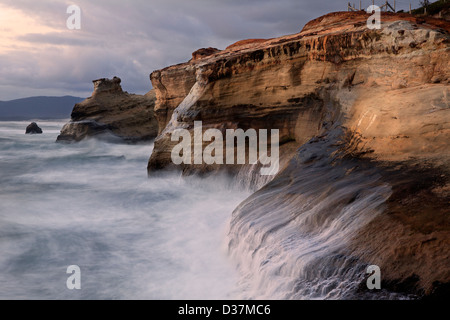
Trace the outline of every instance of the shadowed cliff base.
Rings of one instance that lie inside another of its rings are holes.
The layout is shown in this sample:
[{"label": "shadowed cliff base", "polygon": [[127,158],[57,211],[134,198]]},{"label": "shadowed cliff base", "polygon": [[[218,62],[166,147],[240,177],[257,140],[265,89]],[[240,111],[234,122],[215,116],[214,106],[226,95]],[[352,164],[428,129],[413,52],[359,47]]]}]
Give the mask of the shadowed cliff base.
[{"label": "shadowed cliff base", "polygon": [[448,167],[441,168],[421,163],[409,162],[411,163],[381,163],[377,166],[382,168],[383,179],[392,186],[392,194],[386,203],[387,207],[385,213],[372,220],[366,227],[359,230],[352,239],[351,251],[366,259],[370,256],[373,263],[381,266],[385,265],[382,283],[382,287],[394,291],[408,293],[414,292],[418,297],[426,296],[431,299],[444,299],[443,290],[450,285],[450,257],[447,252],[450,245],[450,186],[448,174]]}]

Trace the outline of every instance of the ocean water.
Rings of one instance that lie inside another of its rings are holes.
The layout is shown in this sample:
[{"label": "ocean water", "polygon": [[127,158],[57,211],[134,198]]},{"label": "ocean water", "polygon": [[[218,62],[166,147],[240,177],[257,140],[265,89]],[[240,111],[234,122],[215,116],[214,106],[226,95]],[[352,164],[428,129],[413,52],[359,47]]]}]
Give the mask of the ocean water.
[{"label": "ocean water", "polygon": [[[42,135],[24,135],[25,129],[29,122],[0,122],[0,299],[233,299],[240,296],[236,266],[228,256],[227,247],[227,233],[232,210],[251,193],[231,188],[227,179],[202,180],[171,175],[147,178],[146,166],[153,145],[129,145],[90,140],[75,144],[54,143],[64,122],[39,121],[38,125],[45,131]],[[69,276],[66,272],[69,265],[79,265],[81,272],[81,290],[69,290],[65,284]]]},{"label": "ocean water", "polygon": [[[183,178],[178,174],[147,177],[147,163],[153,144],[130,145],[93,140],[73,144],[54,143],[64,122],[39,121],[44,133],[40,135],[24,135],[27,122],[0,122],[0,299],[414,299],[414,296],[382,290],[375,292],[361,291],[369,261],[361,260],[348,250],[351,237],[384,211],[386,201],[392,193],[391,186],[383,180],[377,168],[355,159],[339,159],[337,139],[342,135],[338,129],[331,131],[327,138],[303,145],[286,168],[272,181],[253,179],[251,167],[244,170],[235,178]],[[66,283],[70,275],[65,271],[74,264],[81,269],[81,290],[68,290]],[[242,188],[253,184],[253,190]]]}]

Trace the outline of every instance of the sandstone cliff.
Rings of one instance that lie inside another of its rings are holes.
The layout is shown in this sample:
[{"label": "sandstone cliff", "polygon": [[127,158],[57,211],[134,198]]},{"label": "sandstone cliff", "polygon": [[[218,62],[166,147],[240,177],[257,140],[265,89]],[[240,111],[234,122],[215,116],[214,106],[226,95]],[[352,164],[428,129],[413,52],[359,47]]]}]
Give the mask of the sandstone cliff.
[{"label": "sandstone cliff", "polygon": [[[308,23],[300,33],[268,40],[260,39],[242,41],[222,51],[209,49],[197,52],[189,62],[154,71],[150,76],[156,95],[155,114],[159,124],[159,132],[148,166],[149,174],[161,170],[180,169],[186,173],[231,170],[227,165],[174,165],[171,161],[171,151],[176,142],[171,142],[171,135],[178,127],[193,131],[194,120],[202,120],[204,129],[280,129],[282,171],[239,207],[234,214],[230,233],[243,242],[255,232],[260,240],[247,247],[250,260],[260,257],[259,267],[269,268],[267,263],[282,250],[295,256],[293,241],[300,231],[314,235],[319,230],[333,234],[341,232],[345,236],[333,250],[333,260],[326,254],[322,263],[348,264],[346,271],[356,265],[378,264],[383,272],[383,285],[393,291],[402,291],[419,295],[434,294],[450,283],[449,255],[446,251],[450,244],[449,202],[450,140],[450,24],[443,20],[428,18],[415,18],[407,14],[382,13],[382,29],[372,31],[365,26],[368,15],[363,12],[340,12],[326,15]],[[277,239],[273,233],[285,226],[292,226],[292,243],[281,239],[277,250],[267,251],[265,238]],[[297,280],[295,287],[303,280],[297,265],[282,269],[278,264],[278,272],[287,272]],[[344,218],[361,222],[347,229],[332,229]],[[274,218],[269,226],[258,222],[269,216]],[[235,170],[248,175],[253,173],[244,166]],[[230,248],[242,250],[235,242]],[[309,224],[315,225],[316,230],[305,228]],[[255,184],[256,178],[247,179]],[[326,206],[319,200],[329,201]]]},{"label": "sandstone cliff", "polygon": [[71,121],[63,127],[56,141],[78,141],[90,137],[108,136],[128,141],[135,141],[148,140],[153,138],[157,135],[158,129],[158,125],[154,116],[153,111],[155,100],[155,95],[153,89],[145,95],[140,95],[130,94],[122,90],[120,83],[120,78],[115,77],[112,79],[102,79],[94,80],[94,89],[92,96],[75,105],[71,115]]},{"label": "sandstone cliff", "polygon": [[434,19],[418,20],[408,15],[383,14],[383,29],[370,31],[366,26],[367,15],[363,13],[334,13],[315,20],[307,24],[301,33],[275,39],[244,41],[219,52],[210,51],[209,55],[194,59],[189,62],[153,72],[150,77],[156,92],[155,112],[160,130],[149,165],[149,169],[171,167],[170,154],[171,147],[170,134],[177,127],[192,128],[193,120],[202,120],[205,128],[279,128],[281,142],[295,141],[297,146],[301,145],[319,132],[324,115],[323,108],[326,103],[333,103],[345,116],[345,125],[351,133],[350,140],[355,152],[372,152],[379,159],[406,159],[410,157],[431,157],[447,152],[448,130],[447,114],[448,102],[449,61],[448,34],[443,28],[450,28],[443,21]]}]

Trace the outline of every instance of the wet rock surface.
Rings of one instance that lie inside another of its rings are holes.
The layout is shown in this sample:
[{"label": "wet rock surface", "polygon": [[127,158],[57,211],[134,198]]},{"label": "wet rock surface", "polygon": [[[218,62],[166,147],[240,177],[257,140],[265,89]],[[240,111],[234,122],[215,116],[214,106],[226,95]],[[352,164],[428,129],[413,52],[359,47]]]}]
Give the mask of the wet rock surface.
[{"label": "wet rock surface", "polygon": [[42,134],[43,132],[41,128],[35,123],[37,122],[32,122],[31,124],[26,127],[26,134]]}]

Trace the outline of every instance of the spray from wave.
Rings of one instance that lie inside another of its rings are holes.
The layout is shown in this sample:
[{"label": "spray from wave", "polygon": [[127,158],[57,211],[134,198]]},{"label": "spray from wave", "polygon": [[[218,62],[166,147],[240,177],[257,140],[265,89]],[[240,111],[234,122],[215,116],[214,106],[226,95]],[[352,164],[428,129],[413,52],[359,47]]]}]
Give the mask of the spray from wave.
[{"label": "spray from wave", "polygon": [[[328,137],[302,147],[286,168],[273,180],[256,178],[257,167],[244,168],[234,180],[216,176],[212,178],[181,178],[178,174],[146,178],[146,164],[153,145],[126,145],[95,140],[66,145],[54,143],[62,123],[40,122],[45,134],[37,136],[24,135],[25,122],[2,122],[0,129],[0,274],[0,299],[331,299],[362,298],[357,289],[365,275],[366,262],[360,261],[346,251],[346,244],[357,230],[367,224],[383,211],[385,202],[392,192],[390,186],[382,181],[377,170],[357,160],[338,159],[336,139],[341,133],[329,133]],[[66,289],[66,267],[74,264],[80,266],[82,275],[82,290]],[[406,298],[382,291],[370,298]],[[250,187],[259,190],[251,194]]]},{"label": "spray from wave", "polygon": [[339,158],[339,138],[342,134],[341,129],[335,129],[321,138],[304,145],[282,173],[239,205],[233,213],[229,231],[229,252],[239,269],[242,276],[239,285],[241,294],[240,298],[247,299],[357,299],[408,298],[397,294],[383,291],[366,296],[357,290],[365,278],[367,262],[360,261],[346,250],[347,244],[355,233],[371,221],[385,209],[385,202],[392,193],[391,187],[382,181],[381,176],[373,167],[355,159]]},{"label": "spray from wave", "polygon": [[[25,122],[2,122],[0,132],[0,191],[0,298],[5,299],[221,299],[234,298],[237,278],[234,267],[227,257],[225,240],[227,223],[231,212],[249,193],[230,189],[228,180],[216,178],[212,181],[193,178],[185,179],[177,175],[168,175],[147,179],[146,166],[153,145],[124,145],[91,140],[75,144],[59,144],[54,142],[63,123],[39,122],[45,134],[32,136],[24,134]],[[68,290],[66,268],[70,265],[78,265],[81,270],[81,290]]]}]

